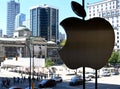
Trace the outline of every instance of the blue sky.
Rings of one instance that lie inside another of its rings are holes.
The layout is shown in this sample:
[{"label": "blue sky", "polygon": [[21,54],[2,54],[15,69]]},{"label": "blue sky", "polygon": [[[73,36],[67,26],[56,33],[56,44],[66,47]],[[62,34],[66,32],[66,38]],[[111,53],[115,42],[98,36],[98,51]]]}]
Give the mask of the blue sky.
[{"label": "blue sky", "polygon": [[[76,16],[78,15],[75,15],[71,8],[71,1],[74,1],[72,0],[19,0],[20,1],[20,10],[21,8],[20,12],[26,14],[27,18],[25,19],[29,18],[29,16],[30,10],[29,10],[31,6],[40,5],[42,4],[46,4],[50,6],[53,6],[59,9],[59,23],[64,19],[68,17]],[[6,16],[7,10],[7,2],[11,0],[0,0],[0,28],[3,29],[3,34],[6,34],[6,20],[7,14]],[[91,3],[99,1],[102,1],[100,0],[84,0],[86,5],[85,6],[86,8],[87,4],[87,3]],[[65,33],[63,28],[60,26],[59,27],[60,32]],[[82,4],[82,0],[73,0],[75,1],[81,4]],[[19,1],[17,0],[15,0],[15,1]],[[87,8],[86,9],[87,11]]]}]

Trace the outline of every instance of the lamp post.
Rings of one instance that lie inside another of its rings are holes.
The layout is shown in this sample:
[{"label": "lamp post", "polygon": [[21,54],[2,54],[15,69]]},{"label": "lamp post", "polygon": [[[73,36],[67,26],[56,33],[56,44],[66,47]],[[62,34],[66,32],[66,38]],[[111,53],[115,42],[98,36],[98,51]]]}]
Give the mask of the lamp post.
[{"label": "lamp post", "polygon": [[33,37],[29,39],[30,41],[32,52],[32,79],[34,79],[34,38]]},{"label": "lamp post", "polygon": [[[29,80],[29,89],[31,89],[32,86],[32,89],[34,88],[34,84],[32,80],[31,82],[31,75],[32,75],[32,79],[34,79],[34,45],[32,40],[34,39],[30,37],[29,37],[28,41],[30,42],[28,43],[29,45],[30,46],[26,45],[28,48],[30,56],[30,67]],[[31,59],[31,53],[33,58],[33,60],[31,60]],[[31,46],[32,48],[32,53],[31,52]],[[32,72],[32,74],[30,73]],[[32,46],[31,45],[32,43]],[[32,71],[31,71],[31,70],[32,70]]]},{"label": "lamp post", "polygon": [[29,89],[31,89],[31,52],[30,47],[26,44],[24,45],[28,48],[30,57],[30,66],[29,79]]},{"label": "lamp post", "polygon": [[32,71],[33,73],[32,77],[34,80],[34,43],[33,45],[33,63],[32,61],[33,65],[32,63],[33,67],[33,71]]}]

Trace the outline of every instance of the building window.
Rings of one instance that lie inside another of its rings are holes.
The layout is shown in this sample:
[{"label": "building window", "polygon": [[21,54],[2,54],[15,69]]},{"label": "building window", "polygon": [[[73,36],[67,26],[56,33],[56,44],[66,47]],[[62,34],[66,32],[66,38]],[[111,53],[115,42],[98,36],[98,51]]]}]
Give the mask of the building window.
[{"label": "building window", "polygon": [[24,35],[24,31],[19,31],[19,37],[20,37]]},{"label": "building window", "polygon": [[119,35],[119,32],[117,32],[117,35]]},{"label": "building window", "polygon": [[88,16],[91,17],[91,14]]},{"label": "building window", "polygon": [[107,6],[107,2],[105,5]]},{"label": "building window", "polygon": [[89,7],[89,10],[91,10],[91,7]]},{"label": "building window", "polygon": [[111,5],[109,8],[111,9]]},{"label": "building window", "polygon": [[117,43],[119,43],[119,40],[117,40]]},{"label": "building window", "polygon": [[116,47],[119,48],[119,46]]},{"label": "building window", "polygon": [[119,36],[117,36],[117,39],[119,39]]},{"label": "building window", "polygon": [[114,2],[113,3],[114,5]]},{"label": "building window", "polygon": [[113,6],[113,10],[115,8],[114,4]]},{"label": "building window", "polygon": [[101,17],[101,14],[99,14],[99,17]]},{"label": "building window", "polygon": [[111,15],[114,15],[114,11],[113,12],[112,10]]},{"label": "building window", "polygon": [[114,24],[114,20],[112,20],[112,24]]},{"label": "building window", "polygon": [[109,2],[109,5],[111,5],[111,2]]},{"label": "building window", "polygon": [[99,9],[97,9],[97,12],[99,12]]},{"label": "building window", "polygon": [[97,8],[99,8],[99,5],[97,5]]},{"label": "building window", "polygon": [[117,24],[117,28],[119,26],[118,22]]}]

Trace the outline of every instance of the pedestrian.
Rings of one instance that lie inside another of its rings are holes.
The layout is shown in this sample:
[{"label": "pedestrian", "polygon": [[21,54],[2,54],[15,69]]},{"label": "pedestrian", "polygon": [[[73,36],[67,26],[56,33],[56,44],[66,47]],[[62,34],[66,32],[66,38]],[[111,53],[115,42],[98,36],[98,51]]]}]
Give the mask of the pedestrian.
[{"label": "pedestrian", "polygon": [[26,77],[24,75],[23,81],[26,82]]},{"label": "pedestrian", "polygon": [[28,83],[30,80],[30,75],[28,78]]},{"label": "pedestrian", "polygon": [[13,82],[15,85],[16,81],[16,78],[14,76],[13,78]]},{"label": "pedestrian", "polygon": [[18,82],[19,84],[20,79],[18,76],[16,79],[17,84]]},{"label": "pedestrian", "polygon": [[2,78],[2,85],[1,83],[2,87],[5,87],[5,80],[6,79]]}]

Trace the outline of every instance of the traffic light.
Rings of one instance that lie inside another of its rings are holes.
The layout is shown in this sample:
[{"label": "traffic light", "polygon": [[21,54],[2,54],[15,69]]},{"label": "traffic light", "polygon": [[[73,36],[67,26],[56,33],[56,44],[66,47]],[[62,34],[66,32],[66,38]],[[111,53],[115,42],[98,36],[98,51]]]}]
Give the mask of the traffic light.
[{"label": "traffic light", "polygon": [[18,56],[16,56],[16,62],[18,60]]}]

